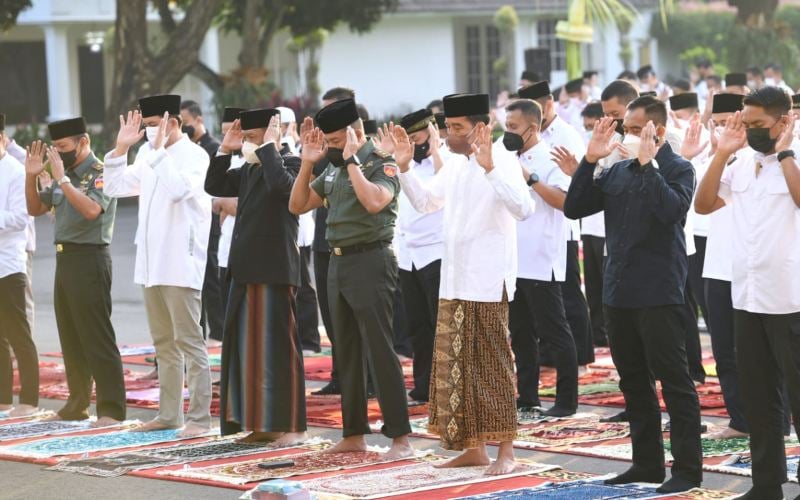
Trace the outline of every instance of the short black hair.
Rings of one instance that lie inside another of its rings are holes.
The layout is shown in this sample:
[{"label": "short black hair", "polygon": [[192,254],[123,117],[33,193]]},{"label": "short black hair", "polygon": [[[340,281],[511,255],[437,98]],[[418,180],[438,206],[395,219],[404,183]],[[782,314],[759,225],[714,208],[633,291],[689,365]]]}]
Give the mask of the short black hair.
[{"label": "short black hair", "polygon": [[541,126],[542,120],[542,107],[537,101],[530,99],[517,99],[508,104],[505,108],[507,112],[519,111],[526,116],[533,117],[535,123],[539,126]]},{"label": "short black hair", "polygon": [[581,117],[594,118],[602,118],[605,116],[602,108],[602,104],[598,101],[593,101],[586,105],[581,113]]},{"label": "short black hair", "polygon": [[691,90],[691,84],[689,80],[687,79],[682,78],[677,80],[676,80],[674,84],[673,85],[674,88],[677,88],[687,92]]},{"label": "short black hair", "polygon": [[332,100],[337,101],[347,99],[355,99],[355,90],[345,87],[333,87],[324,93],[321,100]]},{"label": "short black hair", "polygon": [[713,80],[716,84],[721,85],[722,83],[722,78],[718,75],[709,75],[704,78],[707,80]]},{"label": "short black hair", "polygon": [[183,100],[180,105],[180,110],[185,110],[194,117],[202,116],[202,110],[200,106],[196,101],[192,100]]},{"label": "short black hair", "polygon": [[653,122],[654,125],[667,126],[667,111],[665,103],[655,97],[649,96],[643,96],[637,98],[628,104],[627,110],[632,111],[638,109],[644,109],[646,117]]},{"label": "short black hair", "polygon": [[701,58],[702,59],[698,59],[695,65],[698,68],[708,68],[712,67],[712,64],[710,60],[706,58]]},{"label": "short black hair", "polygon": [[479,114],[477,115],[471,115],[466,117],[469,122],[473,125],[477,125],[479,123],[483,123],[486,125],[488,125],[490,121],[490,118],[488,114]]},{"label": "short black hair", "polygon": [[608,85],[603,91],[601,95],[601,101],[608,101],[616,97],[621,102],[625,104],[629,103],[639,97],[639,92],[632,84],[624,80],[615,80]]},{"label": "short black hair", "polygon": [[767,86],[753,91],[743,99],[743,106],[754,106],[763,108],[765,112],[774,118],[778,119],[782,116],[788,114],[792,107],[792,99],[781,88],[773,86]]},{"label": "short black hair", "polygon": [[655,71],[653,67],[649,65],[648,65],[641,67],[636,73],[637,77],[641,80],[646,78],[650,76],[651,75],[656,75]]},{"label": "short black hair", "polygon": [[364,105],[360,104],[357,104],[356,106],[359,117],[362,121],[371,119],[370,118],[369,113],[367,109]]},{"label": "short black hair", "polygon": [[629,70],[623,70],[617,77],[618,80],[635,80],[637,79],[637,75],[633,72]]},{"label": "short black hair", "polygon": [[434,99],[427,104],[426,109],[431,110],[435,108],[443,109],[443,100],[439,99]]},{"label": "short black hair", "polygon": [[746,69],[746,72],[757,76],[763,76],[763,71],[757,66],[751,66]]},{"label": "short black hair", "polygon": [[766,68],[778,73],[782,73],[782,67],[780,64],[776,63],[770,63],[766,65]]}]

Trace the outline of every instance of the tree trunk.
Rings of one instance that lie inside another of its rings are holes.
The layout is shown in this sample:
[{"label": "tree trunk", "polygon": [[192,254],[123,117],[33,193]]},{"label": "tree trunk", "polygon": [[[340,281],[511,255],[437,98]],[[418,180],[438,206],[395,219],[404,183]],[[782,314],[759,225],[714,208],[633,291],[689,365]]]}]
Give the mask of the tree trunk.
[{"label": "tree trunk", "polygon": [[239,54],[238,59],[240,67],[245,68],[263,66],[263,61],[259,63],[260,20],[258,0],[246,0],[244,12],[241,36],[242,42],[242,47]]}]

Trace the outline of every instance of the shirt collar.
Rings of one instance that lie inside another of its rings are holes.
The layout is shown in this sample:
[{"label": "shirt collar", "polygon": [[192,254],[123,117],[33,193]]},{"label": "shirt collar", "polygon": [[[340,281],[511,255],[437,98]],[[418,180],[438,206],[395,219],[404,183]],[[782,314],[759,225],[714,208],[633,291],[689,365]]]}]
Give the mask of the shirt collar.
[{"label": "shirt collar", "polygon": [[73,173],[79,175],[84,171],[89,168],[96,164],[100,163],[92,151],[90,151],[89,155],[80,163],[71,169],[67,169],[68,173]]}]

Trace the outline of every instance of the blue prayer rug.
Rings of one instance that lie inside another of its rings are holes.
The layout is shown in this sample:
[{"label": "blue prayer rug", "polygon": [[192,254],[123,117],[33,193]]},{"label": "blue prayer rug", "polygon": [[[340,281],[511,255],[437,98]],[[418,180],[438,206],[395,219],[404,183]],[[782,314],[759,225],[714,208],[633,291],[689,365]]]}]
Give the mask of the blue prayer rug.
[{"label": "blue prayer rug", "polygon": [[0,441],[4,441],[27,438],[71,432],[89,429],[91,424],[88,419],[83,421],[38,421],[17,423],[0,427]]},{"label": "blue prayer rug", "polygon": [[562,483],[551,483],[536,487],[494,492],[475,496],[465,497],[459,500],[518,499],[559,500],[603,500],[612,499],[616,500],[658,498],[665,495],[656,492],[657,485],[636,484],[618,485],[606,485],[602,482],[606,477],[585,481],[577,481]]},{"label": "blue prayer rug", "polygon": [[[731,474],[747,476],[752,476],[752,461],[750,455],[734,455],[721,463],[716,465],[704,466],[704,469],[715,472],[727,473]],[[793,482],[798,482],[797,476],[798,470],[798,465],[800,462],[800,455],[787,455],[787,471],[788,479]]]}]

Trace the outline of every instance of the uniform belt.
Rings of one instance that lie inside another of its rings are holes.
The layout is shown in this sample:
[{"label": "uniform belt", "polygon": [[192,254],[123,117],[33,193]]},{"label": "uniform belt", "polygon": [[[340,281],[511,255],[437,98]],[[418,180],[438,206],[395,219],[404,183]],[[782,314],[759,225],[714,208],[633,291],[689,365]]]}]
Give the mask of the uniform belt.
[{"label": "uniform belt", "polygon": [[88,244],[66,243],[56,243],[56,249],[57,253],[64,253],[76,251],[82,251],[94,249],[100,249],[108,247],[108,244]]},{"label": "uniform belt", "polygon": [[360,245],[356,245],[345,247],[333,247],[332,252],[334,255],[341,256],[367,252],[373,250],[390,246],[392,242],[384,241],[377,241],[375,242]]}]

